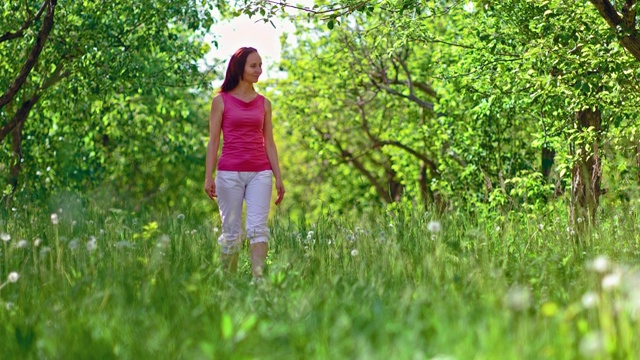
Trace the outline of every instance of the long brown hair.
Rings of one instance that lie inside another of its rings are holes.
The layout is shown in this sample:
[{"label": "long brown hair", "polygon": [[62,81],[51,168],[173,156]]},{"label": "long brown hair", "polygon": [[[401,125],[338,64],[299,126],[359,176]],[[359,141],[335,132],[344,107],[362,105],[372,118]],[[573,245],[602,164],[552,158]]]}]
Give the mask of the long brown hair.
[{"label": "long brown hair", "polygon": [[239,83],[242,78],[247,58],[250,54],[258,51],[254,48],[250,47],[242,47],[236,51],[231,58],[228,65],[224,81],[220,89],[220,92],[228,92],[235,88]]}]

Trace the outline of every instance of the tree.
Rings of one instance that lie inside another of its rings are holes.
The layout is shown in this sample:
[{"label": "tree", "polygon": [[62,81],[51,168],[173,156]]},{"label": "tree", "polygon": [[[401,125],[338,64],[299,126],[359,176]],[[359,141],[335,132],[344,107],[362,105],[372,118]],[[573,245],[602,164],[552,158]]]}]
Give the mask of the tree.
[{"label": "tree", "polygon": [[[213,22],[211,11],[215,6],[226,10],[227,2],[215,1],[203,6],[193,0],[135,1],[115,1],[105,2],[90,1],[64,2],[62,7],[53,0],[46,0],[39,4],[33,1],[4,3],[0,9],[3,20],[0,53],[0,89],[5,89],[0,101],[0,144],[12,132],[10,184],[16,189],[22,163],[30,166],[30,178],[37,178],[36,173],[47,167],[69,174],[84,168],[93,175],[107,164],[107,158],[127,144],[114,142],[120,134],[136,134],[144,122],[157,136],[163,121],[170,120],[160,112],[170,106],[166,102],[172,89],[184,89],[183,96],[189,88],[206,89],[207,76],[199,71],[197,62],[208,50],[208,46],[199,40]],[[145,98],[146,107],[154,110],[148,117],[126,116],[126,112],[136,109],[135,103]],[[122,108],[125,113],[108,117],[102,113],[110,107]],[[149,146],[144,142],[129,146],[133,148]],[[62,148],[69,149],[61,157],[59,152]],[[98,179],[91,177],[82,183]]]}]

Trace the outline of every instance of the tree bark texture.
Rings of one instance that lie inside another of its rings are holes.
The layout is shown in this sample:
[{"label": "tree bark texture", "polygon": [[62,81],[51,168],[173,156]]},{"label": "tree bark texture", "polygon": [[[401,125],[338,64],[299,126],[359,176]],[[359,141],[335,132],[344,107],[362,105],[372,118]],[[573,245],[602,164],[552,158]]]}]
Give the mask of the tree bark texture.
[{"label": "tree bark texture", "polygon": [[612,29],[620,35],[620,41],[623,47],[629,51],[636,60],[640,61],[640,39],[637,31],[635,17],[636,19],[636,11],[635,7],[637,0],[626,0],[623,5],[622,10],[622,14],[619,13],[609,0],[590,0]]},{"label": "tree bark texture", "polygon": [[595,132],[596,136],[592,143],[583,143],[576,147],[577,160],[572,169],[571,208],[571,219],[572,223],[585,223],[588,221],[594,222],[596,213],[599,203],[599,197],[601,193],[601,181],[602,173],[601,162],[599,156],[599,134],[602,124],[602,118],[600,110],[585,109],[576,113],[576,119],[578,127],[581,131],[586,131],[591,126]]},{"label": "tree bark texture", "polygon": [[10,170],[9,183],[12,188],[12,193],[16,191],[20,174],[23,155],[21,146],[22,140],[22,134],[23,126],[24,122],[20,122],[12,131],[12,153],[13,157],[11,166]]}]

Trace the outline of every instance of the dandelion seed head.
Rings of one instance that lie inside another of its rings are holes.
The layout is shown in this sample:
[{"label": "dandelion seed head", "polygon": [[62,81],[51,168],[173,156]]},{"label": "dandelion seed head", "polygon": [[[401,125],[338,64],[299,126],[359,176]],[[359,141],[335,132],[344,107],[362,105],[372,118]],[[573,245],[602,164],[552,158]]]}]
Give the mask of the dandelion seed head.
[{"label": "dandelion seed head", "polygon": [[583,218],[579,217],[575,220],[579,223],[582,223],[583,222]]},{"label": "dandelion seed head", "polygon": [[89,253],[93,252],[97,247],[97,241],[95,237],[91,236],[89,241],[87,242],[86,247]]},{"label": "dandelion seed head", "polygon": [[440,222],[433,220],[427,224],[427,230],[433,233],[437,233],[441,231],[441,226]]},{"label": "dandelion seed head", "polygon": [[43,241],[39,238],[35,238],[33,243],[34,247],[38,247],[41,243]]},{"label": "dandelion seed head", "polygon": [[3,232],[1,233],[0,234],[0,240],[4,241],[2,242],[6,242],[10,241],[11,237],[10,234]]},{"label": "dandelion seed head", "polygon": [[581,299],[582,306],[586,309],[591,309],[596,307],[598,303],[598,297],[596,293],[592,291],[589,291],[584,294]]},{"label": "dandelion seed head", "polygon": [[504,300],[504,305],[511,310],[518,312],[526,310],[530,307],[531,303],[531,294],[530,290],[526,287],[519,285],[515,285],[510,288],[505,295]]},{"label": "dandelion seed head", "polygon": [[613,273],[607,274],[602,280],[601,285],[603,290],[608,291],[610,291],[620,286],[621,280],[621,275],[618,271]]},{"label": "dandelion seed head", "polygon": [[579,351],[584,357],[589,358],[594,358],[603,353],[604,349],[604,340],[602,334],[599,332],[590,332],[583,337],[580,342],[579,347]]},{"label": "dandelion seed head", "polygon": [[72,250],[76,250],[78,248],[79,244],[79,240],[77,239],[72,239],[68,244],[69,249]]},{"label": "dandelion seed head", "polygon": [[501,231],[501,227],[500,226],[496,226],[495,229],[496,232],[500,232]]},{"label": "dandelion seed head", "polygon": [[168,235],[165,234],[160,237],[160,238],[157,245],[159,247],[165,247],[170,243],[170,239]]},{"label": "dandelion seed head", "polygon": [[179,220],[183,220],[185,219],[185,215],[181,213],[177,215],[177,219]]},{"label": "dandelion seed head", "polygon": [[610,264],[609,260],[606,256],[602,255],[600,255],[588,263],[587,268],[597,273],[603,274],[609,270],[611,265]]},{"label": "dandelion seed head", "polygon": [[39,253],[41,257],[45,257],[51,250],[51,248],[47,246],[46,246],[42,248],[41,249]]},{"label": "dandelion seed head", "polygon": [[7,279],[9,283],[15,283],[17,282],[19,278],[19,274],[15,271],[10,273],[9,274]]},{"label": "dandelion seed head", "polygon": [[359,252],[357,249],[353,249],[352,251],[351,249],[351,256],[354,257],[358,256]]},{"label": "dandelion seed head", "polygon": [[51,221],[53,225],[58,225],[59,223],[59,217],[57,213],[52,213],[50,217]]},{"label": "dandelion seed head", "polygon": [[537,224],[539,225],[537,226],[539,230],[542,230],[540,231],[544,230],[544,224],[540,223],[541,224]]},{"label": "dandelion seed head", "polygon": [[28,245],[27,241],[23,239],[19,241],[16,246],[18,248],[26,248]]},{"label": "dandelion seed head", "polygon": [[5,305],[5,307],[7,311],[11,311],[14,307],[14,303],[10,302],[6,302]]}]

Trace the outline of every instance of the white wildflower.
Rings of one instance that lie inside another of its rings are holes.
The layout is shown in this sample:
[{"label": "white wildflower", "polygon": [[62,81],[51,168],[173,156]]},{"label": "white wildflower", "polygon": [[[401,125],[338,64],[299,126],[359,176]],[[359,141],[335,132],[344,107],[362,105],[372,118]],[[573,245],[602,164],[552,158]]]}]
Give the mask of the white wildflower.
[{"label": "white wildflower", "polygon": [[160,247],[165,247],[170,243],[170,239],[168,235],[164,234],[166,235],[162,235],[158,242],[157,246]]},{"label": "white wildflower", "polygon": [[522,311],[526,310],[530,307],[531,303],[531,295],[530,290],[526,287],[519,285],[515,285],[509,289],[504,298],[504,303],[506,307],[514,311]]},{"label": "white wildflower", "polygon": [[93,236],[91,236],[89,241],[87,242],[86,247],[89,253],[93,252],[97,247],[97,241],[95,237]]},{"label": "white wildflower", "polygon": [[615,272],[605,276],[602,280],[602,289],[606,291],[610,291],[616,288],[620,285],[621,281],[621,275],[619,272]]},{"label": "white wildflower", "polygon": [[15,283],[17,282],[19,278],[19,274],[16,272],[10,272],[8,276],[8,282],[11,283]]},{"label": "white wildflower", "polygon": [[68,244],[68,246],[70,250],[74,250],[78,248],[79,244],[79,240],[77,239],[72,239]]},{"label": "white wildflower", "polygon": [[591,291],[589,291],[584,294],[581,299],[581,302],[584,308],[589,309],[591,309],[598,305],[598,296],[595,292]]},{"label": "white wildflower", "polygon": [[351,252],[351,256],[354,257],[358,256],[359,253],[357,249],[353,249]]},{"label": "white wildflower", "polygon": [[604,340],[602,334],[598,332],[590,332],[583,337],[580,342],[579,346],[579,350],[582,355],[587,358],[594,358],[598,356],[603,353],[604,349]]},{"label": "white wildflower", "polygon": [[427,225],[428,232],[429,231],[433,233],[436,233],[441,231],[441,226],[440,222],[432,220]]},{"label": "white wildflower", "polygon": [[57,213],[52,213],[50,217],[51,221],[53,225],[58,225],[59,223],[59,217]]},{"label": "white wildflower", "polygon": [[610,264],[609,260],[606,256],[602,255],[600,255],[588,263],[588,268],[594,272],[602,274],[606,272],[610,269]]},{"label": "white wildflower", "polygon": [[1,234],[0,232],[0,240],[4,241],[2,242],[6,242],[10,241],[11,237],[10,234],[2,232]]},{"label": "white wildflower", "polygon": [[41,243],[43,241],[39,238],[36,238],[33,243],[34,247],[38,247]]},{"label": "white wildflower", "polygon": [[19,241],[16,246],[18,248],[26,248],[28,245],[27,241],[23,239]]}]

